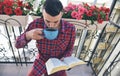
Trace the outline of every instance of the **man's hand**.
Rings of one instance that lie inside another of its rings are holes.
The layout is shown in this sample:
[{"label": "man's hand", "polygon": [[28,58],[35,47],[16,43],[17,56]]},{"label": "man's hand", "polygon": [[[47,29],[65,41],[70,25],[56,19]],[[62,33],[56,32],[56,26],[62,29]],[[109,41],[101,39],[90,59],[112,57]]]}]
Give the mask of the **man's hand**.
[{"label": "man's hand", "polygon": [[59,60],[64,61],[64,57],[63,57]]},{"label": "man's hand", "polygon": [[43,33],[42,30],[44,29],[37,28],[32,30],[31,30],[27,32],[26,33],[26,39],[28,40],[32,39],[35,40],[39,40],[45,38],[43,37]]}]

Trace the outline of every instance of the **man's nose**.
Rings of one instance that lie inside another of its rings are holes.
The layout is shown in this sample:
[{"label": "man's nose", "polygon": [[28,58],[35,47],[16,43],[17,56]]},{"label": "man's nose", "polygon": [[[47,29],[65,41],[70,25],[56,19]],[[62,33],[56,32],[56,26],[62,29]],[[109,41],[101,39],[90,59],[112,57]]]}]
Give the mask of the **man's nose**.
[{"label": "man's nose", "polygon": [[51,23],[53,22],[49,23],[49,27],[51,28],[54,27],[55,23]]}]

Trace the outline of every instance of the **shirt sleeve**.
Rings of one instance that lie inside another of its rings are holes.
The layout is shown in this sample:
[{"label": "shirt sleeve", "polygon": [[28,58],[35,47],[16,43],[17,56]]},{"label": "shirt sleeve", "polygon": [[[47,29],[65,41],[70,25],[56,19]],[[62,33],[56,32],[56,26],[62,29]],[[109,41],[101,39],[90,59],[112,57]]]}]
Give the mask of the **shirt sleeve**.
[{"label": "shirt sleeve", "polygon": [[72,29],[71,34],[71,38],[68,46],[66,51],[65,52],[63,57],[66,57],[71,56],[71,55],[73,51],[75,41],[76,35],[75,25]]},{"label": "shirt sleeve", "polygon": [[16,48],[22,48],[26,46],[28,42],[32,41],[31,40],[27,40],[26,37],[26,32],[34,28],[36,24],[35,25],[35,21],[34,21],[32,22],[31,22],[27,28],[21,35],[17,37],[15,45]]},{"label": "shirt sleeve", "polygon": [[20,35],[16,40],[15,47],[17,48],[21,48],[27,45],[27,43],[31,40],[27,41],[29,40],[26,40],[26,33],[24,33]]}]

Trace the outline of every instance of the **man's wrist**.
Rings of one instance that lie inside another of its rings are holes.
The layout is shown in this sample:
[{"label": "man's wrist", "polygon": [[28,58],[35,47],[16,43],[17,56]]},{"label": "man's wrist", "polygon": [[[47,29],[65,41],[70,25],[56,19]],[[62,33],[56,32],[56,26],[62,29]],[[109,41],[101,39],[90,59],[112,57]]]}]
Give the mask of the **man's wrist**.
[{"label": "man's wrist", "polygon": [[29,32],[27,32],[25,33],[26,39],[26,40],[30,40],[31,39],[29,35]]},{"label": "man's wrist", "polygon": [[64,57],[63,57],[59,60],[63,61],[64,59]]}]

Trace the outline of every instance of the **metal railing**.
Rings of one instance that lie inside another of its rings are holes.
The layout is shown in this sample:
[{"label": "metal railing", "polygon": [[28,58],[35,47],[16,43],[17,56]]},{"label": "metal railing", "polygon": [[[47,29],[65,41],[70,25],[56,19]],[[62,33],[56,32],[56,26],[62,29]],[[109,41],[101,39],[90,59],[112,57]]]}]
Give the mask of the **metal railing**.
[{"label": "metal railing", "polygon": [[[76,56],[82,60],[87,62],[89,64],[87,65],[91,65],[92,68],[96,74],[97,76],[102,69],[109,57],[111,56],[112,52],[115,48],[115,46],[119,43],[117,43],[120,39],[120,38],[116,38],[119,34],[120,36],[120,30],[119,25],[115,24],[111,22],[107,23],[109,24],[104,25],[106,26],[101,30],[87,30],[86,28],[82,28],[82,29],[77,27],[77,26],[81,26],[80,23],[76,24],[75,25],[77,29],[75,30],[77,31],[76,40],[74,47],[73,55]],[[10,18],[6,20],[5,21],[1,19],[0,20],[0,27],[4,28],[2,30],[1,28],[0,35],[1,35],[0,37],[3,37],[2,40],[6,39],[6,43],[0,43],[0,63],[15,63],[16,65],[21,64],[21,65],[25,63],[27,65],[29,63],[33,63],[34,60],[36,55],[37,55],[37,49],[34,45],[33,43],[36,43],[33,41],[31,41],[28,45],[23,48],[19,49],[16,49],[14,45],[17,37],[19,35],[24,31],[24,27],[20,25],[22,24],[18,21],[14,19]],[[19,25],[17,26],[9,26],[9,21],[14,21]],[[95,45],[92,47],[91,49],[91,45]],[[100,49],[100,45],[104,47],[102,47]],[[112,31],[110,30],[108,29],[112,29]],[[33,46],[35,47],[30,47]],[[110,26],[112,27],[109,27]],[[2,32],[3,31],[5,32]]]},{"label": "metal railing", "polygon": [[112,76],[111,73],[112,71],[118,63],[119,61],[120,63],[120,50],[119,52],[115,57],[114,59],[109,66],[105,71],[103,74],[103,76],[109,76],[107,75]]}]

